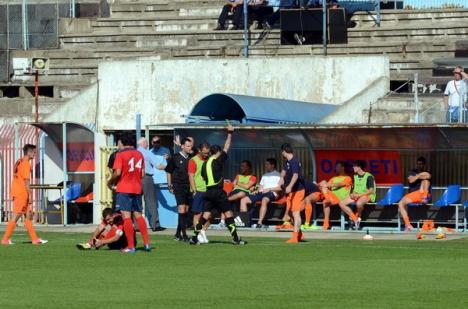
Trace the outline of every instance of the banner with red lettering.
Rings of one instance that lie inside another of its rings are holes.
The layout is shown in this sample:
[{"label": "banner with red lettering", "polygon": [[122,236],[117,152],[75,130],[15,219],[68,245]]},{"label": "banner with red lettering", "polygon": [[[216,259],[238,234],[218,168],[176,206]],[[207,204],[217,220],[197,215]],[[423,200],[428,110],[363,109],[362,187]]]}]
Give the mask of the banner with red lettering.
[{"label": "banner with red lettering", "polygon": [[342,161],[346,162],[346,170],[349,175],[353,175],[352,166],[353,161],[358,160],[364,160],[367,164],[367,171],[374,175],[377,184],[387,184],[402,183],[402,177],[400,155],[398,151],[370,151],[352,150],[348,151],[336,150],[317,150],[315,152],[317,171],[317,181],[327,180],[334,176],[335,172],[335,165],[337,161]]}]

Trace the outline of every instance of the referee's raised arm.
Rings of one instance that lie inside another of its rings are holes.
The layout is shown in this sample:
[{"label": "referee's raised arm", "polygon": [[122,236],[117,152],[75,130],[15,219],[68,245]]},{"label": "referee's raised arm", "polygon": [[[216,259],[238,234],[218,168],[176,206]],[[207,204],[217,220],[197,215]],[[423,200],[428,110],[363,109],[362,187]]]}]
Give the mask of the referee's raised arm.
[{"label": "referee's raised arm", "polygon": [[227,127],[227,137],[224,146],[223,150],[226,154],[228,152],[231,146],[232,139],[232,135],[234,131],[234,127],[230,124],[228,124]]}]

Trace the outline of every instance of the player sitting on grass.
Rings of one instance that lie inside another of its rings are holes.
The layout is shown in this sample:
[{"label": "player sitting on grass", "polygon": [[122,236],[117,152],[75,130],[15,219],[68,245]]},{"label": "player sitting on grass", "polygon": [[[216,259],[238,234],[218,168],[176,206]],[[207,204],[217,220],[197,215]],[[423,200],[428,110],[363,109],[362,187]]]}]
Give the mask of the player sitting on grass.
[{"label": "player sitting on grass", "polygon": [[323,195],[323,207],[324,219],[322,229],[327,231],[330,227],[329,219],[330,215],[330,206],[338,205],[340,201],[346,198],[349,194],[351,189],[352,183],[351,177],[347,176],[345,170],[345,163],[342,161],[338,161],[335,166],[336,176],[332,177],[329,181],[322,181],[319,185]]},{"label": "player sitting on grass", "polygon": [[[353,189],[350,195],[344,199],[339,203],[340,208],[348,215],[354,225],[354,228],[358,231],[361,219],[360,217],[365,205],[370,202],[374,202],[376,197],[375,190],[376,187],[374,177],[370,173],[365,171],[366,166],[366,162],[362,160],[356,160],[353,165],[353,169],[355,174],[354,179]],[[355,214],[349,206],[352,202],[356,204],[357,213]]]},{"label": "player sitting on grass", "polygon": [[255,191],[250,194],[242,199],[240,205],[240,212],[247,212],[248,210],[247,205],[251,204],[255,205],[257,202],[261,202],[259,214],[259,219],[257,223],[252,227],[259,228],[264,228],[263,221],[267,211],[267,207],[270,202],[276,201],[279,197],[282,190],[280,183],[281,177],[280,173],[276,170],[277,164],[276,159],[272,158],[268,158],[265,162],[265,167],[266,173],[262,176],[258,190]]},{"label": "player sitting on grass", "polygon": [[107,245],[109,249],[115,249],[119,250],[124,249],[127,245],[127,240],[124,233],[123,224],[123,220],[121,215],[117,213],[114,214],[111,208],[105,208],[102,213],[102,222],[96,229],[92,236],[87,243],[77,244],[77,248],[81,250],[89,250],[93,248],[98,249],[106,245]]}]

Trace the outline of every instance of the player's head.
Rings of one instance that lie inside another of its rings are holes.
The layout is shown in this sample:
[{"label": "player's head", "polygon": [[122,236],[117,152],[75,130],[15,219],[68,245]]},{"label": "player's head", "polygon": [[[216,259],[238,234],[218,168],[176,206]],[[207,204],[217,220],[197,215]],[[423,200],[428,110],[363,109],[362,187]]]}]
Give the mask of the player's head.
[{"label": "player's head", "polygon": [[106,208],[102,211],[102,215],[103,221],[104,221],[108,224],[112,224],[113,222],[113,210],[110,208]]},{"label": "player's head", "polygon": [[129,132],[124,132],[126,133],[122,133],[119,137],[118,142],[119,147],[127,147],[134,146],[135,144],[135,139],[134,134]]},{"label": "player's head", "polygon": [[271,172],[275,170],[276,170],[277,166],[277,160],[273,158],[267,158],[265,161],[265,168],[266,172]]},{"label": "player's head", "polygon": [[183,138],[181,141],[181,146],[182,151],[188,154],[192,153],[193,143],[191,139],[189,138]]},{"label": "player's head", "polygon": [[153,148],[158,149],[161,147],[161,138],[158,136],[154,136],[152,139],[152,144]]},{"label": "player's head", "polygon": [[240,166],[240,170],[241,174],[247,174],[251,173],[252,169],[252,164],[251,162],[247,160],[242,160]]},{"label": "player's head", "polygon": [[222,150],[220,146],[218,145],[211,145],[210,148],[210,152],[211,156],[215,157],[219,157],[219,154],[220,156]]},{"label": "player's head", "polygon": [[292,146],[288,143],[284,143],[281,147],[281,153],[284,158],[288,159],[292,156],[294,152]]},{"label": "player's head", "polygon": [[28,156],[30,158],[34,158],[36,155],[36,146],[31,144],[25,144],[23,147],[23,154],[24,156]]},{"label": "player's head", "polygon": [[202,157],[206,159],[207,158],[209,157],[210,153],[210,144],[206,142],[205,142],[199,145],[199,152]]},{"label": "player's head", "polygon": [[417,158],[416,165],[416,170],[419,171],[425,171],[426,169],[426,160],[425,158],[421,156],[422,157]]},{"label": "player's head", "polygon": [[344,161],[337,161],[335,165],[335,172],[338,174],[345,174],[345,171],[346,165]]},{"label": "player's head", "polygon": [[366,162],[363,160],[357,160],[353,162],[353,169],[355,173],[358,173],[364,171],[366,168]]}]

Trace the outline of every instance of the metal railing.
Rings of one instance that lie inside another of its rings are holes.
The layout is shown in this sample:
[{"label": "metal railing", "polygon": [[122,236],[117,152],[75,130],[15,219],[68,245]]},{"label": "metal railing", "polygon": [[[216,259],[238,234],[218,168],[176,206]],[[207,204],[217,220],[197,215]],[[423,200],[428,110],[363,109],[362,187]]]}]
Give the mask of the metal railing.
[{"label": "metal railing", "polygon": [[450,8],[468,8],[468,0],[405,0],[403,1],[395,1],[395,6],[399,2],[403,2],[403,9],[427,9]]}]

